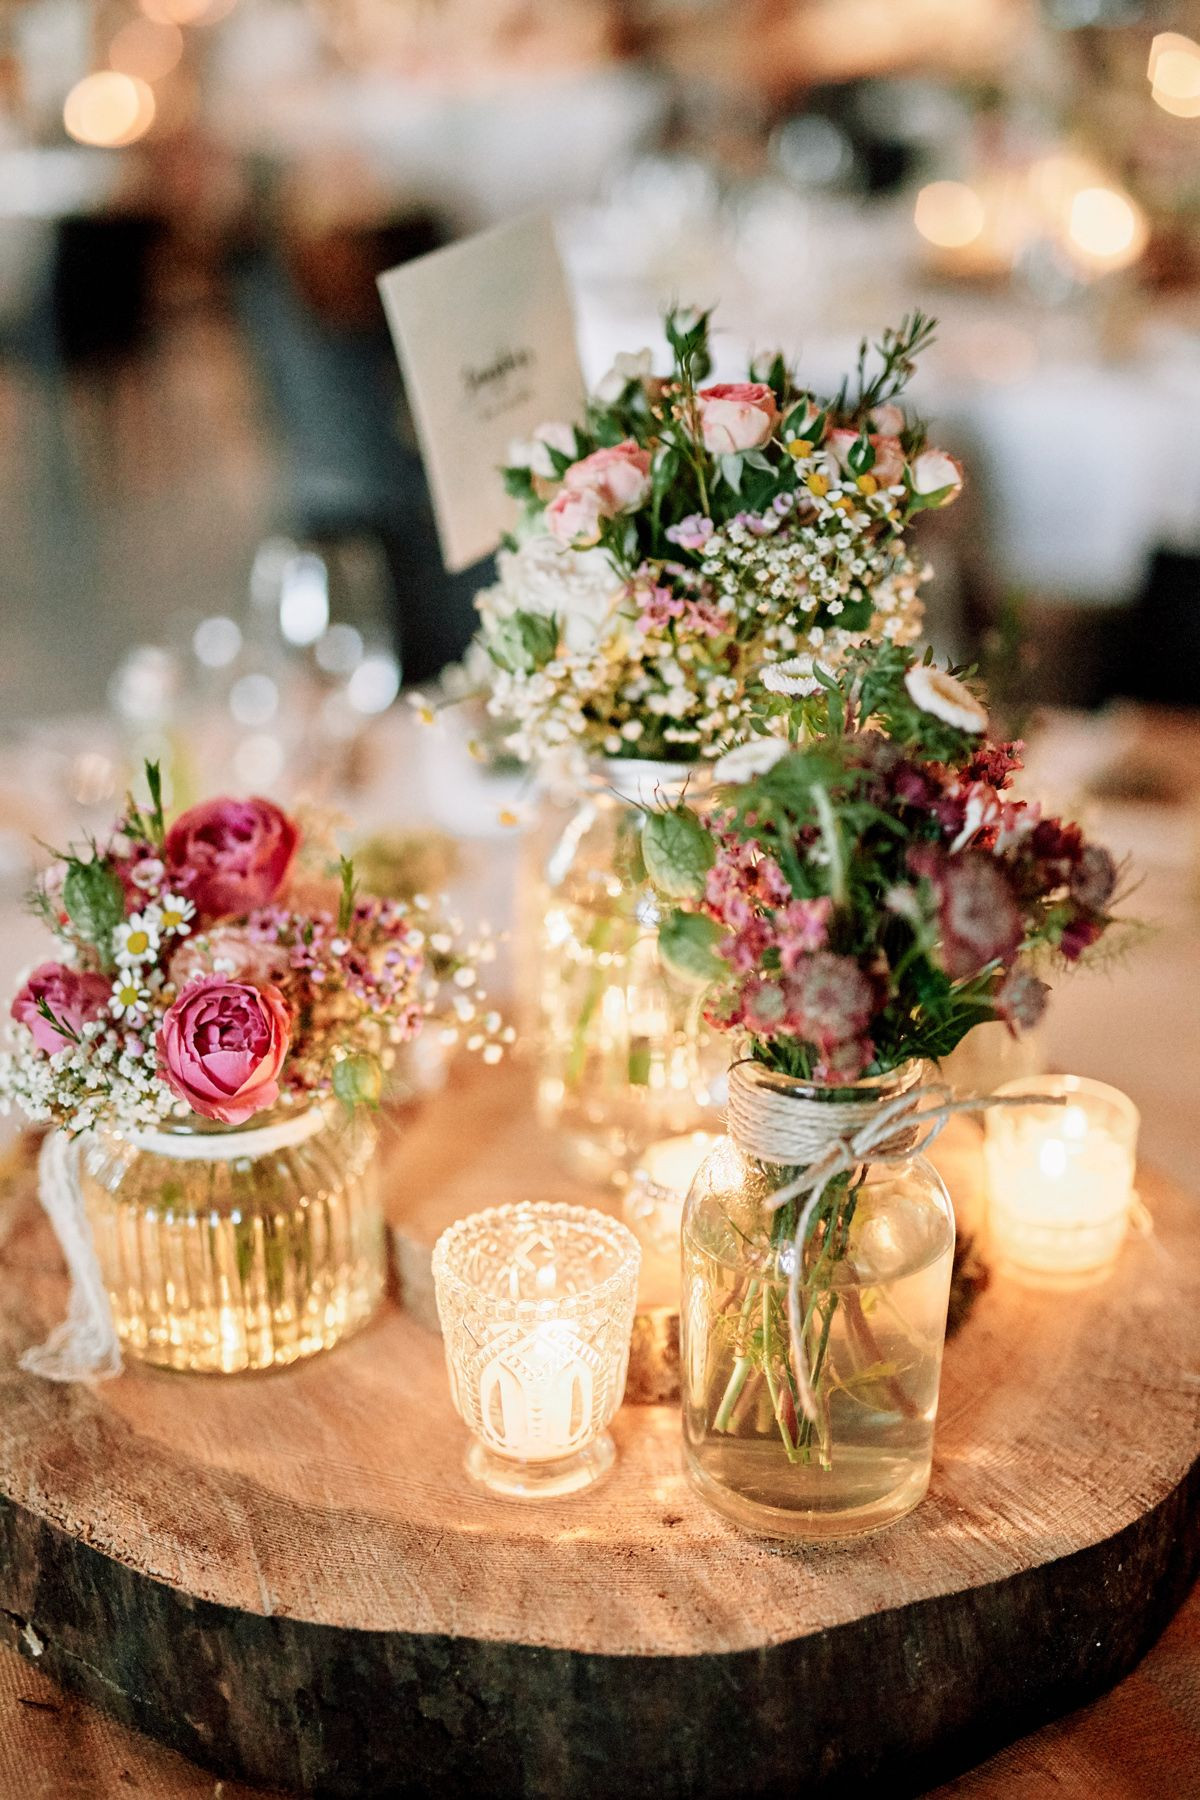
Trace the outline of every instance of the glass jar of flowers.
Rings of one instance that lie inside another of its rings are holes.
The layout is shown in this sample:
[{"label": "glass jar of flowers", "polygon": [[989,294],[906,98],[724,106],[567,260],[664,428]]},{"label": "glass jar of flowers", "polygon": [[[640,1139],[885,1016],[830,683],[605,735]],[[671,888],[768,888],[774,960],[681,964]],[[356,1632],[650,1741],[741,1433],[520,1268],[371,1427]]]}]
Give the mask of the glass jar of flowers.
[{"label": "glass jar of flowers", "polygon": [[596,1176],[622,1176],[654,1138],[697,1128],[723,1094],[723,1058],[713,1053],[698,1006],[657,958],[658,901],[640,862],[640,812],[656,802],[702,805],[715,759],[747,734],[758,694],[821,696],[813,659],[828,669],[864,637],[909,644],[920,629],[920,571],[905,534],[915,513],[955,498],[962,474],[897,404],[932,325],[916,314],[861,355],[857,381],[826,400],[803,388],[780,355],[768,358],[741,383],[710,383],[709,315],[671,312],[664,321],[671,369],[656,376],[651,351],[621,356],[576,423],[548,423],[513,451],[504,479],[522,511],[499,560],[499,583],[480,596],[481,642],[494,669],[490,709],[511,723],[510,749],[540,770],[568,763],[577,798],[550,845],[535,831],[536,860],[522,914],[538,937],[523,961],[539,970],[539,1111],[577,1163]]},{"label": "glass jar of flowers", "polygon": [[147,769],[148,806],[130,802],[105,845],[56,860],[33,893],[33,904],[60,942],[59,957],[32,970],[12,1002],[11,1047],[0,1066],[0,1096],[51,1127],[40,1161],[42,1198],[63,1244],[73,1281],[70,1317],[43,1348],[27,1352],[27,1367],[60,1379],[117,1372],[123,1351],[172,1369],[230,1372],[284,1365],[332,1345],[370,1318],[384,1290],[384,1224],[373,1178],[374,1109],[397,1049],[418,1033],[444,976],[453,978],[456,1001],[491,1023],[476,1030],[499,1055],[500,1021],[485,1011],[469,945],[458,951],[418,905],[360,895],[351,862],[325,867],[297,821],[266,799],[216,799],[194,807],[167,824],[156,767]]},{"label": "glass jar of flowers", "polygon": [[1020,746],[987,742],[985,709],[967,682],[890,644],[849,651],[837,677],[826,676],[826,738],[801,744],[766,739],[754,746],[759,772],[721,791],[704,819],[682,807],[646,820],[646,862],[668,870],[675,903],[660,927],[663,958],[702,992],[710,1026],[731,1036],[740,1054],[731,1071],[727,1135],[701,1166],[684,1209],[682,1331],[685,1457],[693,1481],[713,1506],[747,1529],[773,1537],[827,1538],[884,1525],[917,1505],[928,1485],[954,1240],[954,1218],[942,1181],[920,1150],[950,1102],[928,1071],[983,1020],[1030,1027],[1044,1006],[1049,966],[1075,962],[1109,927],[1117,874],[1109,853],[1008,791]]}]

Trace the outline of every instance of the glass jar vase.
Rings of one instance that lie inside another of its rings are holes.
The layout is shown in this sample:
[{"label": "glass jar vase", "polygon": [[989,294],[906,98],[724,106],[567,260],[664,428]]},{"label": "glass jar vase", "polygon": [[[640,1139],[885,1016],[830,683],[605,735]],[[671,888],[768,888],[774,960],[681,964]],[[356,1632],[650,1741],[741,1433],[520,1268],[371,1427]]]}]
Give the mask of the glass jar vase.
[{"label": "glass jar vase", "polygon": [[710,767],[615,758],[592,764],[582,792],[549,845],[533,836],[535,867],[528,871],[521,912],[527,944],[522,962],[537,984],[537,1105],[539,1118],[555,1135],[570,1169],[588,1179],[622,1182],[651,1142],[704,1127],[723,1098],[726,1054],[702,1022],[702,995],[665,970],[658,953],[659,904],[642,863],[640,832],[645,809],[686,800],[693,805],[710,791]]},{"label": "glass jar vase", "polygon": [[[681,1354],[686,1464],[694,1484],[714,1508],[749,1531],[775,1538],[822,1539],[886,1526],[918,1505],[928,1487],[955,1238],[954,1215],[944,1183],[927,1158],[903,1150],[907,1131],[870,1160],[834,1177],[818,1190],[797,1264],[796,1230],[809,1195],[802,1183],[806,1164],[769,1160],[728,1136],[713,1149],[695,1177],[684,1213]],[[886,1103],[918,1085],[919,1069],[842,1089],[825,1089],[739,1064],[787,1125],[787,1105],[803,1108],[819,1139],[823,1106],[838,1108],[830,1138],[852,1136]],[[789,1320],[799,1319],[802,1355],[795,1356]],[[799,1183],[800,1192],[776,1207],[775,1196]],[[806,1377],[815,1403],[809,1417],[802,1398]]]},{"label": "glass jar vase", "polygon": [[282,1366],[330,1347],[368,1320],[383,1296],[386,1268],[385,1233],[374,1174],[375,1124],[362,1113],[315,1107],[301,1113],[280,1109],[235,1129],[196,1119],[133,1135],[100,1128],[80,1143],[77,1175],[115,1328],[124,1351],[144,1361],[180,1371],[229,1373]]}]

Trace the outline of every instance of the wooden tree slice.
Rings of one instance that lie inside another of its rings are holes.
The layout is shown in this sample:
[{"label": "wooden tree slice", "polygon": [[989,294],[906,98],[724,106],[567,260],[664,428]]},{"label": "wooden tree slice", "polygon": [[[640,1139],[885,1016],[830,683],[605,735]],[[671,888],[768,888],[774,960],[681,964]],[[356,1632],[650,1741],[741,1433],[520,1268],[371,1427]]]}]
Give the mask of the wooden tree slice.
[{"label": "wooden tree slice", "polygon": [[[1037,1295],[996,1279],[948,1349],[933,1489],[917,1512],[887,1532],[838,1545],[783,1551],[746,1538],[708,1511],[684,1483],[673,1409],[626,1406],[614,1424],[620,1459],[605,1484],[568,1500],[526,1505],[481,1496],[463,1474],[464,1431],[452,1410],[437,1337],[394,1308],[335,1353],[272,1375],[196,1379],[136,1369],[94,1390],[53,1386],[16,1371],[16,1355],[62,1311],[64,1285],[53,1243],[28,1206],[0,1262],[0,1626],[51,1675],[133,1724],[226,1774],[333,1795],[631,1796],[751,1796],[795,1792],[912,1791],[1103,1690],[1131,1666],[1181,1600],[1200,1556],[1200,1257],[1192,1203],[1149,1175],[1142,1185],[1158,1234],[1128,1246],[1112,1282],[1079,1296]],[[468,1117],[451,1091],[396,1158],[413,1210],[431,1203],[433,1125],[452,1161],[488,1120]],[[512,1195],[527,1171],[494,1162],[492,1183],[472,1175],[471,1205]]]}]

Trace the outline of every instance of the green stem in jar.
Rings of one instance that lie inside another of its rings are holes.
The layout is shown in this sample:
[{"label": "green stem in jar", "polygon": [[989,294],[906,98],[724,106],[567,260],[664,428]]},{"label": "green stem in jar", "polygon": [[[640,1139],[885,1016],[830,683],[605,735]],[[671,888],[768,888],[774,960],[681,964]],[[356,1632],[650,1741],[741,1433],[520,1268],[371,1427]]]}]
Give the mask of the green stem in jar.
[{"label": "green stem in jar", "polygon": [[[736,1359],[723,1396],[714,1418],[714,1430],[724,1432],[730,1431],[733,1410],[754,1365],[754,1357],[749,1351],[743,1351]],[[751,1279],[739,1316],[740,1320],[738,1341],[743,1341],[746,1327],[761,1285],[759,1278]]]}]

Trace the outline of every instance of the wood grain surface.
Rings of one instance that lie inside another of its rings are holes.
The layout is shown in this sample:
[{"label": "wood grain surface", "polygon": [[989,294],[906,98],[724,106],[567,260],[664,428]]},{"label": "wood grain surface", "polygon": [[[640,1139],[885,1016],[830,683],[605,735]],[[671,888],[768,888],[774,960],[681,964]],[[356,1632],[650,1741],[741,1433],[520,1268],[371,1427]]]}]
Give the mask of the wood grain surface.
[{"label": "wood grain surface", "polygon": [[[438,1340],[396,1309],[333,1354],[274,1375],[198,1380],[138,1369],[93,1391],[55,1387],[15,1371],[15,1356],[61,1308],[64,1287],[52,1241],[29,1205],[0,1262],[0,1606],[18,1648],[36,1634],[42,1668],[177,1748],[233,1775],[333,1793],[417,1793],[485,1771],[491,1794],[759,1794],[793,1774],[797,1735],[814,1746],[809,1786],[888,1776],[917,1786],[1102,1690],[1131,1665],[1182,1597],[1200,1554],[1200,1265],[1189,1202],[1167,1182],[1142,1177],[1157,1235],[1128,1245],[1114,1281],[1068,1302],[994,1280],[948,1350],[933,1490],[918,1512],[886,1534],[785,1553],[739,1535],[695,1500],[681,1474],[674,1409],[626,1406],[614,1422],[620,1461],[606,1484],[574,1499],[527,1508],[478,1495],[461,1471],[465,1435],[450,1405]],[[449,1180],[473,1206],[530,1193],[522,1136],[476,1113],[471,1084],[449,1090],[393,1153],[392,1209],[420,1212]],[[587,1786],[563,1785],[569,1766]]]}]

